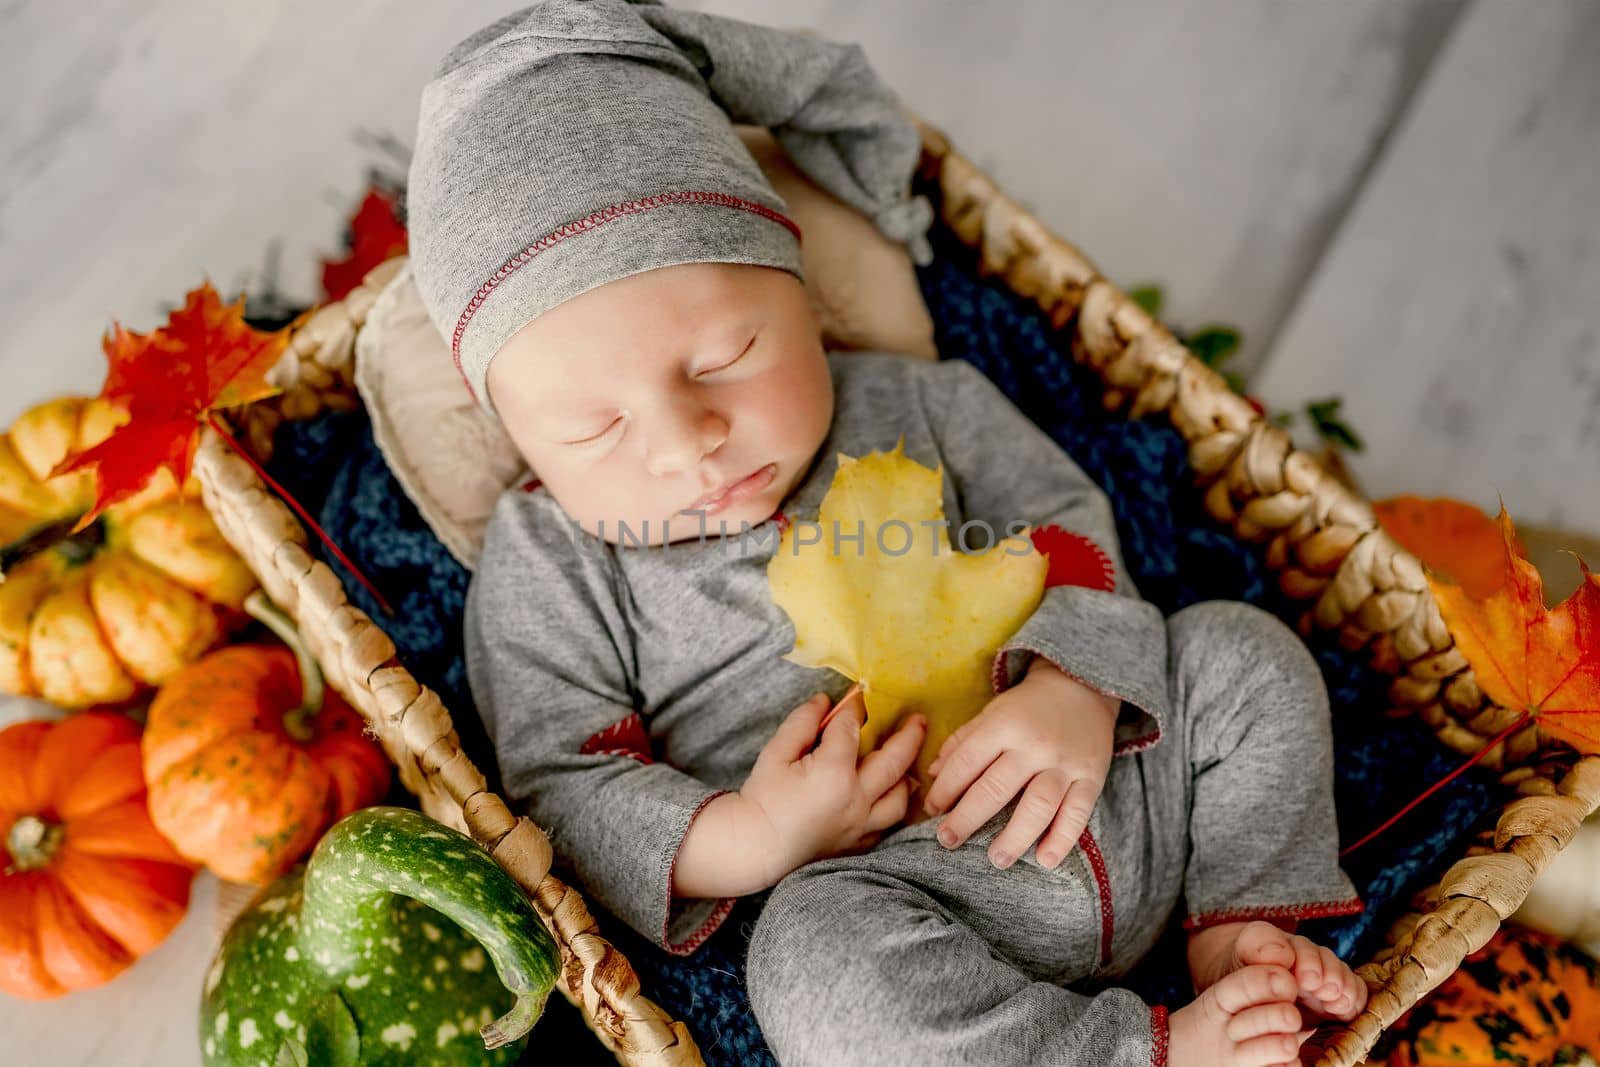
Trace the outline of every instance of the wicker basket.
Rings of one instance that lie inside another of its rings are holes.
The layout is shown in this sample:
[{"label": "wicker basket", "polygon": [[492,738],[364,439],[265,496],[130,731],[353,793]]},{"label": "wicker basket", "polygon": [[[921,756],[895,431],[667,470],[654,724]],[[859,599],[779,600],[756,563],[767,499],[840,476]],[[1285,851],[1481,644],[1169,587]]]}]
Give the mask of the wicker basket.
[{"label": "wicker basket", "polygon": [[[920,123],[924,148],[917,180],[936,193],[945,224],[979,254],[980,270],[1037,303],[1058,328],[1071,328],[1074,356],[1099,372],[1107,408],[1134,418],[1162,412],[1187,441],[1209,513],[1245,541],[1260,542],[1285,594],[1305,604],[1299,630],[1335,630],[1342,646],[1370,650],[1374,665],[1394,677],[1389,693],[1396,711],[1417,714],[1450,748],[1470,754],[1514,719],[1514,713],[1485,699],[1441,619],[1419,562],[1379,529],[1370,506],[1318,465],[1089,262],[1005,195],[938,131]],[[644,996],[629,962],[601,936],[580,894],[551,874],[552,848],[538,825],[512,814],[461,749],[446,708],[396,661],[394,644],[368,616],[348,603],[335,572],[309,554],[305,529],[218,435],[206,430],[195,462],[208,509],[272,598],[295,618],[331,684],[369,719],[408,788],[430,815],[471,834],[524,886],[559,945],[565,965],[559,987],[621,1064],[656,1067],[703,1063],[689,1030]],[[1485,834],[1388,931],[1388,947],[1357,969],[1372,991],[1363,1016],[1313,1039],[1319,1065],[1360,1064],[1386,1026],[1454,971],[1521,904],[1533,879],[1600,803],[1600,761],[1543,738],[1532,723],[1511,736],[1483,761],[1519,793]],[[354,341],[378,293],[400,265],[391,260],[342,302],[322,308],[297,331],[276,376],[285,393],[244,410],[237,427],[248,447],[264,458],[279,423],[358,403],[351,381]]]}]

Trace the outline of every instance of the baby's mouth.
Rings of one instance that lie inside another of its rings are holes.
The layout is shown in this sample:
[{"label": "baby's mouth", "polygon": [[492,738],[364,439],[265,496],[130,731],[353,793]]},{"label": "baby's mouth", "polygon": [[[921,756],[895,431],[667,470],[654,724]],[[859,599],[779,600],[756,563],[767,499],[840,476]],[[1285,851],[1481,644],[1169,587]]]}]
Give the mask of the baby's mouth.
[{"label": "baby's mouth", "polygon": [[694,514],[702,511],[708,514],[712,514],[731,504],[754,495],[765,489],[776,476],[777,467],[776,463],[771,463],[748,475],[717,493],[700,499],[683,510],[680,514]]}]

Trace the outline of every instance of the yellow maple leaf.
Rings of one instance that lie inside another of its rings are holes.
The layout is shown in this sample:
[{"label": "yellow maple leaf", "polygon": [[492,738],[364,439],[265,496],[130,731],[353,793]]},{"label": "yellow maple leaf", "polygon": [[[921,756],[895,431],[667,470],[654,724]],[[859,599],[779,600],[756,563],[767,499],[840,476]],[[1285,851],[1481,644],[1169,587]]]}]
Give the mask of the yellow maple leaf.
[{"label": "yellow maple leaf", "polygon": [[903,434],[893,452],[875,451],[858,459],[839,453],[837,474],[820,504],[816,528],[794,522],[785,531],[767,573],[773,597],[796,627],[795,646],[783,658],[802,665],[831,668],[860,682],[867,714],[859,754],[865,756],[908,715],[919,711],[927,717],[928,729],[915,769],[924,790],[932,783],[926,771],[945,739],[992,700],[990,672],[995,652],[1035,611],[1043,595],[1048,560],[1024,533],[1001,539],[984,553],[963,553],[952,547],[943,522],[943,466],[928,468],[905,455]]}]

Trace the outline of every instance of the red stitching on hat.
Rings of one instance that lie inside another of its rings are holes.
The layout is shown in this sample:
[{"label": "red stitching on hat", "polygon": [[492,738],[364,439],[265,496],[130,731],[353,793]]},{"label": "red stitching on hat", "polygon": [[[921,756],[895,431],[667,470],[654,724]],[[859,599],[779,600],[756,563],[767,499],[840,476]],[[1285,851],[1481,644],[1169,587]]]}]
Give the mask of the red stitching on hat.
[{"label": "red stitching on hat", "polygon": [[452,358],[458,372],[476,401],[476,394],[461,368],[460,345],[465,330],[479,308],[498,285],[532,259],[565,239],[590,231],[614,219],[664,206],[688,203],[703,203],[745,210],[780,223],[789,229],[799,242],[803,238],[797,224],[783,214],[761,204],[723,193],[690,190],[664,193],[608,206],[579,219],[569,222],[537,240],[512,257],[479,289],[459,318],[452,337]]}]

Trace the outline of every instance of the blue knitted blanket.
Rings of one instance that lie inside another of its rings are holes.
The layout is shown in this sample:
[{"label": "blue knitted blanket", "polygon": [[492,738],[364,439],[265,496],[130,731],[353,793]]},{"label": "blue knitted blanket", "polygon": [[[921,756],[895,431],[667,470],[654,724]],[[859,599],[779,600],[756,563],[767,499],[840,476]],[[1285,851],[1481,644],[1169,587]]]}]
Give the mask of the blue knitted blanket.
[{"label": "blue knitted blanket", "polygon": [[[1245,600],[1292,620],[1302,607],[1281,596],[1258,551],[1219,527],[1204,511],[1179,434],[1160,418],[1130,421],[1100,409],[1098,379],[1071,359],[1069,341],[1032,304],[997,281],[979,279],[970,252],[940,226],[935,226],[935,262],[917,272],[943,357],[976,365],[1095,479],[1113,501],[1125,560],[1142,594],[1168,614],[1198,600]],[[333,559],[352,601],[386,628],[411,672],[443,697],[468,753],[493,778],[493,760],[466,685],[460,631],[468,574],[435,539],[386,467],[363,412],[357,410],[284,425],[270,468],[396,606],[396,616],[385,618],[361,586]],[[1386,718],[1386,679],[1328,637],[1310,641],[1331,695],[1336,747],[1336,791],[1342,839],[1352,842],[1408,801],[1422,784],[1442,778],[1459,761],[1414,720]],[[1367,958],[1407,899],[1461,855],[1471,832],[1502,799],[1494,774],[1475,768],[1344,862],[1367,907],[1357,916],[1304,923],[1301,931],[1353,962]],[[775,1064],[750,1009],[742,984],[744,949],[766,893],[743,898],[716,934],[686,960],[660,951],[591,901],[602,930],[633,963],[645,994],[690,1027],[710,1067]],[[1125,983],[1150,1001],[1177,1007],[1187,1002],[1180,904],[1166,936]]]}]

